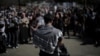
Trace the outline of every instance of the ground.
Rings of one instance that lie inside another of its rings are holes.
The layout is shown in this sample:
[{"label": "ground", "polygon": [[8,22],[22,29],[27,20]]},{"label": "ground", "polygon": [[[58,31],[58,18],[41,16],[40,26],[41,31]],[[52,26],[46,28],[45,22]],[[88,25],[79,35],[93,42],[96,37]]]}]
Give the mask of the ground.
[{"label": "ground", "polygon": [[[64,43],[67,49],[71,56],[100,56],[100,47],[97,48],[92,45],[80,45],[82,42],[76,38],[71,38],[73,39],[64,39]],[[32,44],[21,44],[20,43],[19,48],[15,49],[16,48],[12,49],[8,49],[8,52],[6,53],[0,54],[0,56],[40,56],[38,55],[39,53],[39,48],[35,48]]]}]

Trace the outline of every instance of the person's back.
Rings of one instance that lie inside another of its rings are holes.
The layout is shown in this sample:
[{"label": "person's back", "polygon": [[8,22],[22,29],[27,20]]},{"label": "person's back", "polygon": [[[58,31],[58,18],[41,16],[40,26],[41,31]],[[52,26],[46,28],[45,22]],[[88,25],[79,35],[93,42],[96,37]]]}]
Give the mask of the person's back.
[{"label": "person's back", "polygon": [[[40,56],[53,56],[54,55],[55,56],[54,54],[54,52],[58,44],[58,38],[62,37],[62,32],[59,30],[55,28],[52,26],[52,21],[54,20],[51,18],[51,16],[48,15],[44,16],[45,22],[47,24],[45,26],[43,26],[34,31],[34,37],[33,38],[34,44],[40,48],[40,54],[39,54]],[[57,56],[57,55],[56,56]]]},{"label": "person's back", "polygon": [[[34,40],[35,44],[39,46],[42,50],[47,52],[51,54],[55,51],[54,50],[57,45],[58,38],[62,36],[62,32],[59,30],[53,27],[46,26],[42,26],[41,28],[36,31],[35,32],[35,36],[33,42]],[[38,37],[38,41],[37,39]]]}]

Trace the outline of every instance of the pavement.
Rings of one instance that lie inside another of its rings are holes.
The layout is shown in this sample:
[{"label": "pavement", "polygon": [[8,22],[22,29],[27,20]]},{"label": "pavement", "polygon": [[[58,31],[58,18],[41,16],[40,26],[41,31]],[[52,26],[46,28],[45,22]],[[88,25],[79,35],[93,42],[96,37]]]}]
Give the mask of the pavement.
[{"label": "pavement", "polygon": [[[79,45],[82,43],[79,39],[75,38],[77,39],[74,38],[70,38],[72,39],[64,39],[64,41],[63,41],[70,55],[71,56],[100,56],[100,47],[97,48],[92,45]],[[15,49],[17,48],[11,49],[6,50],[9,52],[1,54],[0,55],[1,56],[40,56],[38,55],[39,53],[39,48],[36,48],[32,45],[34,44],[21,44],[20,43],[19,48]]]}]

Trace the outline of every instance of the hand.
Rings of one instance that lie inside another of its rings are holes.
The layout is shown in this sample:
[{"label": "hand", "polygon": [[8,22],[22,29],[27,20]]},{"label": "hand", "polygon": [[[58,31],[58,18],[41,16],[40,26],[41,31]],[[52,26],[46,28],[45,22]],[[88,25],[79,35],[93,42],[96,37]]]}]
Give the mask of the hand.
[{"label": "hand", "polygon": [[35,30],[36,32],[37,28],[34,28],[32,25],[31,27],[34,32]]}]

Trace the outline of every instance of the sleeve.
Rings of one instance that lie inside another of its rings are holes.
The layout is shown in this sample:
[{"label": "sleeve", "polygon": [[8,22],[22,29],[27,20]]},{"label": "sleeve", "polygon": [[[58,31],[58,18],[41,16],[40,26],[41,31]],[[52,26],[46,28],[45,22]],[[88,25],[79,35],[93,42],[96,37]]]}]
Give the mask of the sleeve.
[{"label": "sleeve", "polygon": [[62,39],[62,35],[63,36],[61,31],[58,31],[58,32],[53,38],[51,46],[52,46],[52,49],[55,49],[58,44],[59,38]]},{"label": "sleeve", "polygon": [[63,35],[63,34],[60,30],[58,33],[58,37],[62,37]]}]

